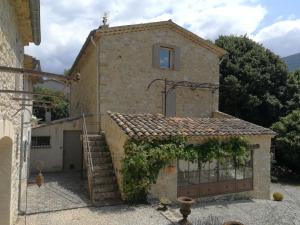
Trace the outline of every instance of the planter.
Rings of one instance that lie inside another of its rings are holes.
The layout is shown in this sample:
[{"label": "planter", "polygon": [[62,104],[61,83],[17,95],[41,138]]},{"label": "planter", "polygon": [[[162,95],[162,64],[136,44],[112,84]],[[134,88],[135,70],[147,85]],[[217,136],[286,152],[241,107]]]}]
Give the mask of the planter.
[{"label": "planter", "polygon": [[230,221],[223,223],[223,225],[244,225],[242,223],[234,221]]},{"label": "planter", "polygon": [[195,200],[189,197],[185,197],[183,196],[178,198],[178,202],[180,203],[180,213],[182,214],[183,218],[183,219],[179,221],[179,224],[182,225],[193,225],[187,219],[188,216],[191,212],[191,208],[192,204],[194,204]]},{"label": "planter", "polygon": [[41,187],[44,182],[44,177],[40,171],[39,173],[36,177],[36,184],[39,186],[37,187]]}]

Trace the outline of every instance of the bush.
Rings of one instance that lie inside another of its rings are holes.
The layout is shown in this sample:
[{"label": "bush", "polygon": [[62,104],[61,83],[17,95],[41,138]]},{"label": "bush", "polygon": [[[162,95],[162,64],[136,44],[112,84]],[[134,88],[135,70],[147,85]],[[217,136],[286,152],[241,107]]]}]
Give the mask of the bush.
[{"label": "bush", "polygon": [[272,129],[278,134],[274,140],[275,144],[275,155],[277,163],[281,165],[285,166],[299,173],[300,173],[300,163],[299,165],[300,159],[300,110],[294,111],[285,117],[281,118],[280,121],[272,125]]},{"label": "bush", "polygon": [[275,201],[282,201],[284,197],[282,193],[278,192],[274,192],[273,195],[274,202]]}]

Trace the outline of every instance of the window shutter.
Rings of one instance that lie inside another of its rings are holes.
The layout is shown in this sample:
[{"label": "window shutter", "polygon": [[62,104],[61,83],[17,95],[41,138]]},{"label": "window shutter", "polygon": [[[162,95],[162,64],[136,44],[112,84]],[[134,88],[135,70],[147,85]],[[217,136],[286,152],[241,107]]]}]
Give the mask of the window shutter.
[{"label": "window shutter", "polygon": [[154,68],[159,68],[160,66],[160,64],[159,59],[160,61],[159,53],[159,49],[160,45],[158,44],[154,44],[152,48],[153,48],[152,55],[152,64]]},{"label": "window shutter", "polygon": [[180,70],[180,55],[181,51],[180,48],[176,47],[174,49],[174,70]]}]

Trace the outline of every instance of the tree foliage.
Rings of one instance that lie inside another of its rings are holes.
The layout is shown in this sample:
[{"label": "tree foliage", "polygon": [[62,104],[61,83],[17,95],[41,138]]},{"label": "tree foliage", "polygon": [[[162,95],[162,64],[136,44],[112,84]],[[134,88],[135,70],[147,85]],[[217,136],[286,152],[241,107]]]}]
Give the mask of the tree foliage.
[{"label": "tree foliage", "polygon": [[300,110],[294,111],[285,117],[281,118],[279,122],[277,122],[272,125],[272,129],[278,133],[275,139],[276,151],[276,160],[279,164],[287,166],[287,167],[300,172],[300,116]]},{"label": "tree foliage", "polygon": [[300,106],[299,102],[299,86],[294,83],[296,78],[289,74],[287,67],[283,61],[276,55],[269,50],[245,36],[220,36],[215,42],[216,45],[224,49],[228,52],[228,56],[224,58],[220,66],[220,110],[248,121],[268,127],[275,122],[282,116],[284,116],[292,110]]},{"label": "tree foliage", "polygon": [[[60,119],[63,118],[68,117],[69,114],[68,109],[68,100],[64,97],[62,92],[52,90],[48,88],[44,87],[35,87],[33,92],[47,94],[58,96],[61,98],[57,97],[45,96],[37,96],[36,100],[33,105],[33,115],[35,116],[42,121],[45,121],[45,113],[47,108],[41,107],[41,105],[45,106],[49,106],[53,107],[48,109],[51,111],[51,116],[52,120]],[[43,103],[38,101],[44,101],[50,103]]]}]

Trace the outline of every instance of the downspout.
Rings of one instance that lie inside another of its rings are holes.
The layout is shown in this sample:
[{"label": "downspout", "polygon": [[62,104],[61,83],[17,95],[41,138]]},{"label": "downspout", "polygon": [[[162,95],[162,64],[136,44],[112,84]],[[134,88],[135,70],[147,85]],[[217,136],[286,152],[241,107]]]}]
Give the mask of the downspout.
[{"label": "downspout", "polygon": [[101,126],[100,103],[99,98],[100,86],[99,81],[100,83],[100,76],[99,63],[100,59],[99,54],[99,45],[96,44],[94,40],[93,35],[90,38],[92,45],[95,47],[96,51],[96,78],[97,76],[96,89],[97,94],[96,103],[96,114],[97,128],[98,132],[100,132]]},{"label": "downspout", "polygon": [[[19,185],[18,190],[19,188],[18,197],[18,208],[19,212],[21,212],[21,208],[22,186],[22,176],[23,158],[23,150],[24,152],[23,145],[23,134],[24,114],[24,110],[25,106],[22,106],[21,120],[20,143],[20,147],[19,154],[20,152],[19,159]],[[23,90],[25,86],[24,76],[23,77]],[[22,104],[24,105],[25,101],[26,100],[22,100]],[[18,154],[17,151],[16,154]]]}]

